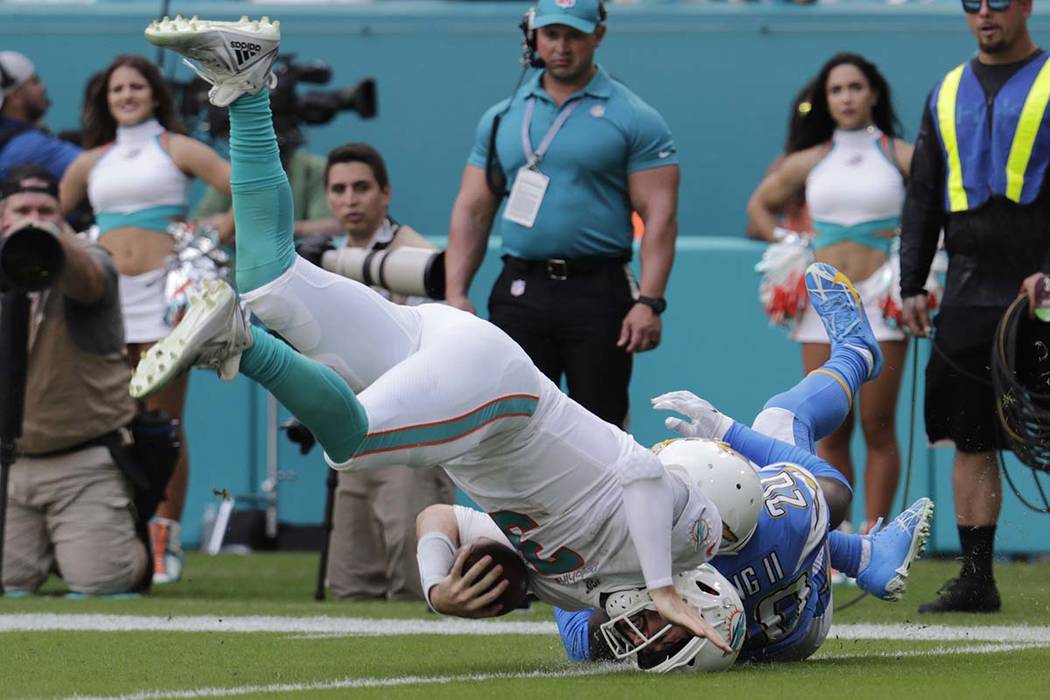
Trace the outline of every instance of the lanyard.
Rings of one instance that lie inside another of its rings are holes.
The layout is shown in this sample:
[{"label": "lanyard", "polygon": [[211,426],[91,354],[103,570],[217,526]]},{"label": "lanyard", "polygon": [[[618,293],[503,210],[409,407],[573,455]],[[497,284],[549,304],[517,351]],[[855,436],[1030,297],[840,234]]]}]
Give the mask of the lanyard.
[{"label": "lanyard", "polygon": [[527,167],[535,170],[549,148],[555,136],[578,104],[580,100],[574,100],[565,104],[549,128],[535,152],[532,148],[529,134],[536,97],[530,97],[527,101],[522,123],[522,140],[523,150],[527,159]]}]

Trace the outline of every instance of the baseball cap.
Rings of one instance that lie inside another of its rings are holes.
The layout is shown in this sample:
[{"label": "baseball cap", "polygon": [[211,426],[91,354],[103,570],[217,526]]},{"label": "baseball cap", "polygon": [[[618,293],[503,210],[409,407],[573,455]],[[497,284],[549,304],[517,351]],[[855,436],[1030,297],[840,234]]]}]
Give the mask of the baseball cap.
[{"label": "baseball cap", "polygon": [[539,0],[536,7],[536,12],[533,22],[533,27],[538,28],[550,25],[566,25],[588,34],[593,33],[600,20],[600,0]]},{"label": "baseball cap", "polygon": [[31,78],[36,72],[34,65],[27,57],[20,53],[12,51],[0,51],[0,105],[3,104],[4,97],[12,92]]}]

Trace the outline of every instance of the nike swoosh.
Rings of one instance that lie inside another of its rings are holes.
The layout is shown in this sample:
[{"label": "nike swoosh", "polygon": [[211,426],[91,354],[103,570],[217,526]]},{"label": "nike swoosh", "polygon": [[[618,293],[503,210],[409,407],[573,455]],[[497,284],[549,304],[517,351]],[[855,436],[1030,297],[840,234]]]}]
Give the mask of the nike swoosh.
[{"label": "nike swoosh", "polygon": [[663,159],[668,157],[673,154],[673,151],[660,151],[658,154],[658,158]]}]

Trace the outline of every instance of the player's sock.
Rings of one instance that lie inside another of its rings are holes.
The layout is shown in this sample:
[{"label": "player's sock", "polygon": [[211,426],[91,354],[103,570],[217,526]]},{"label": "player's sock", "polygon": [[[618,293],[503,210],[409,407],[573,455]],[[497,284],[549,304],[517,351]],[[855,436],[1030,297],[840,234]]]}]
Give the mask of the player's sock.
[{"label": "player's sock", "polygon": [[831,567],[845,574],[851,578],[856,578],[858,574],[866,568],[871,559],[871,540],[856,534],[849,534],[832,529],[828,536]]},{"label": "player's sock", "polygon": [[596,610],[588,609],[572,612],[555,607],[554,611],[559,632],[569,660],[575,662],[586,662],[592,660],[590,652],[590,629],[589,620]]},{"label": "player's sock", "polygon": [[295,258],[293,235],[294,216],[292,195],[287,177],[282,167],[272,121],[269,92],[265,89],[254,95],[243,95],[229,106],[230,128],[231,188],[233,195],[237,245],[236,267],[237,285],[240,292],[248,292],[276,279],[291,266]]},{"label": "player's sock", "polygon": [[832,478],[842,483],[852,491],[852,488],[841,473],[831,465],[804,448],[786,443],[758,432],[735,421],[723,439],[732,448],[757,465],[769,465],[784,462],[800,465],[816,478]]},{"label": "player's sock", "polygon": [[766,403],[765,408],[781,408],[791,412],[795,420],[794,430],[795,444],[815,453],[815,443],[838,428],[849,413],[853,398],[868,373],[868,365],[859,352],[871,353],[865,349],[843,345],[833,347],[831,357],[819,368],[811,373],[789,390],[773,397]]},{"label": "player's sock", "polygon": [[240,371],[268,390],[299,420],[313,433],[331,460],[337,463],[345,462],[353,456],[366,435],[368,422],[365,410],[350,388],[334,370],[297,352],[290,346],[256,326],[252,326],[253,345],[242,354]]}]

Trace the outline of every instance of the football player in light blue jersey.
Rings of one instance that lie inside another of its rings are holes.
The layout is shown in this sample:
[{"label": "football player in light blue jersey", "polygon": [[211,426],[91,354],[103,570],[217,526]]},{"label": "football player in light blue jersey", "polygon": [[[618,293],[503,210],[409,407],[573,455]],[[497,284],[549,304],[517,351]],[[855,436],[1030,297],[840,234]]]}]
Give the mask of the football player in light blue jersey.
[{"label": "football player in light blue jersey", "polygon": [[[680,467],[690,474],[718,507],[724,523],[723,540],[711,564],[736,587],[744,606],[748,630],[738,661],[792,661],[807,658],[822,644],[830,627],[832,615],[829,564],[855,578],[862,589],[882,599],[897,600],[903,595],[910,564],[923,551],[934,506],[927,497],[919,500],[883,529],[877,524],[868,535],[847,535],[833,530],[847,513],[853,490],[840,472],[814,454],[816,441],[836,428],[848,413],[854,396],[861,383],[877,377],[882,359],[855,290],[847,278],[827,264],[816,263],[807,272],[807,286],[812,304],[824,322],[833,346],[829,361],[789,390],[770,399],[750,429],[723,415],[707,402],[684,390],[653,398],[654,409],[675,411],[690,419],[666,418],[666,425],[687,438],[667,441],[654,448],[667,468]],[[578,661],[611,659],[607,635],[620,621],[597,609],[570,613],[555,609],[558,624],[569,658]],[[637,639],[639,666],[651,665],[662,645]],[[732,450],[761,468],[741,466],[742,461],[725,458]],[[633,620],[632,630],[648,628],[645,620]]]}]

